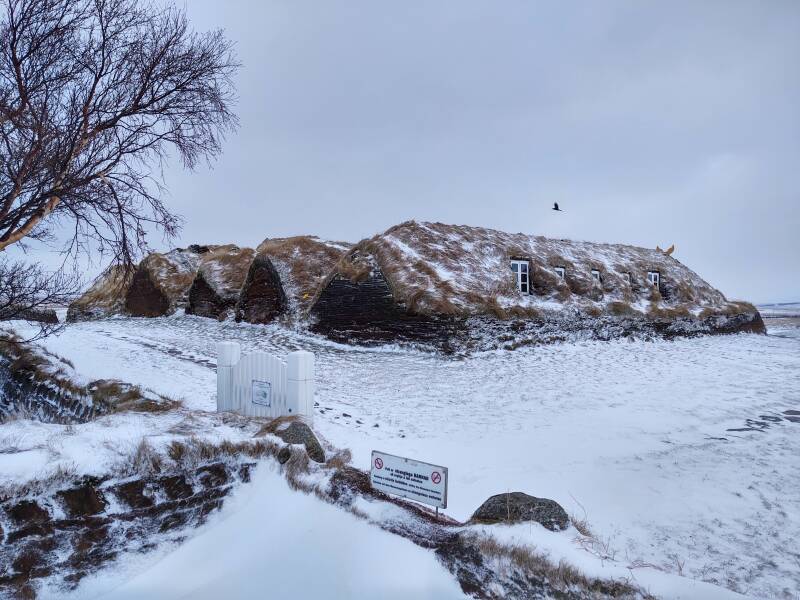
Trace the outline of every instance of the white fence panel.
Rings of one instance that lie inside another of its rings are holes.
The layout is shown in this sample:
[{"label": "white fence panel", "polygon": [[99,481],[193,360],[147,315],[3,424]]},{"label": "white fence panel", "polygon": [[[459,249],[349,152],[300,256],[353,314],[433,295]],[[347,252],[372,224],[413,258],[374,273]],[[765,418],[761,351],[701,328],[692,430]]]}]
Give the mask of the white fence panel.
[{"label": "white fence panel", "polygon": [[263,352],[258,352],[243,357],[238,364],[234,366],[233,387],[233,410],[247,416],[270,417],[274,418],[286,414],[286,366],[279,358]]},{"label": "white fence panel", "polygon": [[239,343],[222,341],[217,347],[217,411],[232,411],[248,416],[275,418],[281,416],[299,415],[310,421],[313,417],[314,377],[314,354],[307,352],[292,352],[287,357],[288,364],[279,358],[264,352],[256,352],[241,358]]}]

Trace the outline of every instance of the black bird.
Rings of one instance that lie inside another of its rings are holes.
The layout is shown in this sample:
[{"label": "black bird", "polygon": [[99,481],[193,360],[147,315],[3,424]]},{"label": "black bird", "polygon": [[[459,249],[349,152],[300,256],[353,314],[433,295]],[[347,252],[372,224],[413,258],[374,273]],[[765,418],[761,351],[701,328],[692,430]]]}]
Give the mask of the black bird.
[{"label": "black bird", "polygon": [[552,210],[562,212],[557,202],[554,202],[554,204]]}]

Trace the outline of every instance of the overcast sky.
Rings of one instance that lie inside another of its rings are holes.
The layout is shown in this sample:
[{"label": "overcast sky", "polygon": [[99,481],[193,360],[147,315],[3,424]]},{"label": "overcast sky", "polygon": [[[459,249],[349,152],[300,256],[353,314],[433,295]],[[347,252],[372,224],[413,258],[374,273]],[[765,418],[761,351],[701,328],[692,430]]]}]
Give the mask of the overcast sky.
[{"label": "overcast sky", "polygon": [[[308,234],[354,242],[408,219],[475,225],[549,236],[664,247],[676,244],[675,256],[729,296],[758,302],[800,300],[800,1],[703,2],[425,1],[253,1],[188,0],[184,5],[196,30],[222,27],[235,42],[242,67],[238,80],[240,131],[230,138],[212,170],[182,173],[176,164],[167,174],[171,206],[186,218],[179,244],[229,242],[253,246],[268,237]],[[555,200],[565,212],[549,210]]]}]

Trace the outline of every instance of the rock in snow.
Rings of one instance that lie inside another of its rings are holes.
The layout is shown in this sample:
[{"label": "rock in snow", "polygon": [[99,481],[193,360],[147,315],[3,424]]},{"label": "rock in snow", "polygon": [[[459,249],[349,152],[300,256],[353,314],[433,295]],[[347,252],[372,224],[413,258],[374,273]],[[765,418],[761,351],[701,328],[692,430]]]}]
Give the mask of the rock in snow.
[{"label": "rock in snow", "polygon": [[289,426],[281,430],[276,431],[275,435],[288,444],[303,444],[309,457],[316,462],[321,463],[325,462],[325,454],[321,445],[310,427],[301,421],[293,421]]},{"label": "rock in snow", "polygon": [[472,516],[471,521],[478,523],[498,523],[503,522],[512,523],[530,521],[539,523],[549,530],[558,531],[566,529],[569,524],[569,519],[565,510],[555,501],[543,498],[539,498],[520,492],[511,492],[492,496],[479,507]]}]

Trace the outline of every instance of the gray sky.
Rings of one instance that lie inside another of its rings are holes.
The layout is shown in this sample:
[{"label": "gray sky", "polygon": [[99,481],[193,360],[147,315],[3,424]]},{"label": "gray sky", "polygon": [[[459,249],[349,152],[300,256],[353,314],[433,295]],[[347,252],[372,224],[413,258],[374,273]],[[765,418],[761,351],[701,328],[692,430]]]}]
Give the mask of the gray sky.
[{"label": "gray sky", "polygon": [[[189,0],[185,5],[195,29],[223,28],[236,43],[243,66],[238,80],[240,131],[227,141],[223,154],[211,170],[182,173],[176,164],[167,174],[172,206],[187,219],[179,244],[229,242],[253,246],[266,237],[307,233],[354,242],[409,218],[475,225],[549,236],[678,248],[675,256],[729,296],[758,302],[800,300],[800,191],[800,1],[642,2],[425,1],[293,0],[250,2]],[[565,213],[549,210],[557,200]]]}]

